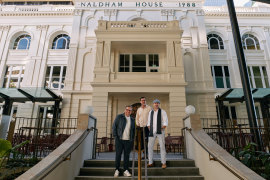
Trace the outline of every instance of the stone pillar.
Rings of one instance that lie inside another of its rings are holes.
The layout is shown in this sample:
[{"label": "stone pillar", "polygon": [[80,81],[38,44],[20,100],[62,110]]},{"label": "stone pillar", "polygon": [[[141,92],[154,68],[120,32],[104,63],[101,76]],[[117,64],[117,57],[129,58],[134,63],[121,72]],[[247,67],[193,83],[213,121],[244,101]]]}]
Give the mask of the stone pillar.
[{"label": "stone pillar", "polygon": [[4,78],[3,78],[5,75],[6,67],[5,69],[6,64],[7,56],[9,48],[9,43],[11,43],[10,40],[8,42],[7,39],[10,28],[10,26],[0,26],[0,35],[1,39],[0,44],[0,64],[1,62],[0,67],[0,79],[1,79],[0,83],[3,84],[3,82]]},{"label": "stone pillar", "polygon": [[103,67],[109,68],[111,55],[111,42],[109,41],[105,41],[104,46],[104,52],[103,65],[102,63]]},{"label": "stone pillar", "polygon": [[[33,65],[34,67],[32,75],[33,79],[31,85],[32,86],[36,87],[40,87],[44,85],[44,82],[43,75],[44,74],[40,73],[44,71],[41,71],[42,65],[42,54],[45,46],[44,42],[46,41],[46,37],[47,33],[48,25],[41,25],[36,27],[36,30],[39,31],[40,34],[40,38],[37,43],[38,43],[37,48],[36,48],[34,56],[32,57],[33,61]],[[42,81],[43,83],[41,83]]]},{"label": "stone pillar", "polygon": [[94,115],[97,119],[97,125],[98,133],[98,137],[103,137],[107,135],[106,133],[106,129],[108,124],[107,119],[108,121],[108,92],[104,91],[104,88],[100,88],[95,87],[94,89],[92,103],[94,110],[93,117]]},{"label": "stone pillar", "polygon": [[[264,30],[264,34],[266,38],[266,39],[262,41],[264,46],[264,50],[266,62],[266,66],[268,66],[265,68],[269,70],[270,68],[270,61],[269,63],[270,57],[270,33],[269,29],[270,29],[269,27],[265,27]],[[267,71],[268,75],[270,74],[270,71]]]},{"label": "stone pillar", "polygon": [[180,88],[175,88],[169,95],[170,108],[169,117],[169,123],[168,127],[170,131],[171,135],[181,135],[181,128],[183,127],[183,123],[182,120],[185,116],[186,99],[185,94],[185,87],[178,87]]},{"label": "stone pillar", "polygon": [[86,130],[88,127],[89,114],[79,114],[78,116],[77,129],[80,130]]},{"label": "stone pillar", "polygon": [[104,43],[103,41],[99,41],[97,42],[96,55],[96,59],[95,68],[100,68],[102,64],[103,54],[103,47]]},{"label": "stone pillar", "polygon": [[167,41],[167,56],[168,68],[173,67],[175,67],[175,56],[174,49],[174,45],[173,41]]},{"label": "stone pillar", "polygon": [[64,96],[62,103],[61,116],[61,118],[68,118],[72,117],[70,115],[71,108],[72,98],[71,100],[72,96],[71,93],[65,93]]},{"label": "stone pillar", "polygon": [[181,42],[179,41],[174,41],[175,55],[176,63],[176,67],[182,67],[184,70],[184,66],[182,53]]},{"label": "stone pillar", "polygon": [[79,10],[77,8],[74,12],[73,22],[71,39],[70,44],[69,54],[67,70],[65,82],[65,90],[73,90],[74,86],[75,73],[76,69],[77,53],[78,49],[78,45],[80,34],[80,29],[82,13],[82,10]]}]

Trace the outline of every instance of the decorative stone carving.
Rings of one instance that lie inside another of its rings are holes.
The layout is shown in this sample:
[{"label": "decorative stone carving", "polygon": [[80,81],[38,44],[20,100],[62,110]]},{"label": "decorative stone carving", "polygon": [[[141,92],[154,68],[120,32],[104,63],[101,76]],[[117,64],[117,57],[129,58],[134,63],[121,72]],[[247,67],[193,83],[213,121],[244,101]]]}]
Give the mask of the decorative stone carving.
[{"label": "decorative stone carving", "polygon": [[5,31],[9,30],[10,26],[8,25],[4,26],[0,26],[0,31]]},{"label": "decorative stone carving", "polygon": [[205,14],[204,10],[202,9],[197,9],[196,12],[197,15],[200,16],[204,16]]},{"label": "decorative stone carving", "polygon": [[115,9],[105,9],[104,12],[104,16],[116,16],[117,14],[117,10]]},{"label": "decorative stone carving", "polygon": [[142,11],[143,10],[139,9],[135,12],[137,12],[137,17],[141,17]]},{"label": "decorative stone carving", "polygon": [[77,16],[81,16],[82,14],[82,10],[78,9],[74,10],[74,15]]},{"label": "decorative stone carving", "polygon": [[173,9],[162,9],[161,11],[161,15],[164,16],[174,16],[175,12],[175,10]]},{"label": "decorative stone carving", "polygon": [[228,31],[232,31],[232,30],[231,26],[227,26],[226,29]]},{"label": "decorative stone carving", "polygon": [[39,25],[37,26],[36,27],[37,32],[38,31],[47,30],[49,26],[50,25]]}]

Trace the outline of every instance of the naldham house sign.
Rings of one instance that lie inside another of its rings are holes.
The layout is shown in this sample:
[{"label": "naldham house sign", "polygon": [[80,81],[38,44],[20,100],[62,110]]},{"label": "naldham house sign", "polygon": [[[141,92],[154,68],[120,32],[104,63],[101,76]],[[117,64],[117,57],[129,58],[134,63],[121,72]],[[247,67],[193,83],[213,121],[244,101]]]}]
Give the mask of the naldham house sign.
[{"label": "naldham house sign", "polygon": [[199,3],[191,2],[185,2],[181,1],[177,2],[146,2],[142,1],[132,2],[113,2],[107,1],[109,2],[78,2],[76,3],[76,7],[81,8],[193,8],[198,7],[201,5]]}]

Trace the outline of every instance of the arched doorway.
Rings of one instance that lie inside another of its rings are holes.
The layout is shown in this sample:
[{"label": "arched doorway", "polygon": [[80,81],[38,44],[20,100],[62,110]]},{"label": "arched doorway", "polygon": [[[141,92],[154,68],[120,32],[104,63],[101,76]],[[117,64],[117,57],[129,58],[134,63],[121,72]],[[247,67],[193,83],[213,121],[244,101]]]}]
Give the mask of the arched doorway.
[{"label": "arched doorway", "polygon": [[136,114],[137,110],[141,105],[141,103],[134,103],[133,105],[132,103],[132,107],[133,111],[132,109],[131,117],[136,118]]}]

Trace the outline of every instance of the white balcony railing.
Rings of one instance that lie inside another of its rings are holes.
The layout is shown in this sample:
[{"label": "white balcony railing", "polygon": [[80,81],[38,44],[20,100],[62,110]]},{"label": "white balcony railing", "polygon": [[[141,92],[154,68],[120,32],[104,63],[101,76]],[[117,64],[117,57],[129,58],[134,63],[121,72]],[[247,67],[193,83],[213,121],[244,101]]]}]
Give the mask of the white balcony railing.
[{"label": "white balcony railing", "polygon": [[68,12],[72,12],[74,9],[74,7],[70,5],[58,6],[54,5],[50,5],[32,6],[21,6],[12,5],[8,6],[0,6],[0,13],[10,12],[14,13],[19,12],[57,12],[61,11]]},{"label": "white balcony railing", "polygon": [[[236,12],[241,13],[270,13],[270,7],[237,7],[235,8]],[[208,6],[204,6],[203,8],[206,13],[228,13],[228,9],[227,6],[223,6],[219,7],[215,6],[212,7]]]},{"label": "white balcony railing", "polygon": [[101,21],[103,20],[99,21],[99,25],[98,30],[112,30],[110,31],[118,30],[147,30],[145,31],[152,30],[179,30],[179,22],[177,21],[133,21]]}]

